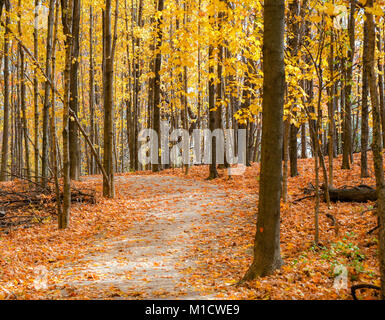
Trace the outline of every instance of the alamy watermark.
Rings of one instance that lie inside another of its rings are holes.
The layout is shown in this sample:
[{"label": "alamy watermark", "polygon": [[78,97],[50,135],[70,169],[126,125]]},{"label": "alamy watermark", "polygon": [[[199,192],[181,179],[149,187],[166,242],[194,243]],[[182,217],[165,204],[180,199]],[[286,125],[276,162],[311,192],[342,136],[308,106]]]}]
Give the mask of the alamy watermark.
[{"label": "alamy watermark", "polygon": [[333,288],[337,290],[346,289],[348,288],[348,271],[346,267],[342,265],[336,265],[334,269],[334,273],[335,277],[333,284]]},{"label": "alamy watermark", "polygon": [[160,131],[159,135],[154,129],[145,129],[141,130],[138,136],[138,141],[142,143],[138,152],[138,160],[143,165],[151,164],[174,165],[178,166],[183,165],[212,164],[213,159],[212,148],[213,141],[215,138],[215,164],[225,164],[225,160],[230,166],[228,169],[230,175],[241,175],[245,172],[246,164],[246,129],[240,129],[236,130],[230,129],[217,129],[213,131],[206,129],[194,129],[191,134],[186,129],[175,129],[170,132],[170,124],[166,121],[162,121],[160,127]]}]

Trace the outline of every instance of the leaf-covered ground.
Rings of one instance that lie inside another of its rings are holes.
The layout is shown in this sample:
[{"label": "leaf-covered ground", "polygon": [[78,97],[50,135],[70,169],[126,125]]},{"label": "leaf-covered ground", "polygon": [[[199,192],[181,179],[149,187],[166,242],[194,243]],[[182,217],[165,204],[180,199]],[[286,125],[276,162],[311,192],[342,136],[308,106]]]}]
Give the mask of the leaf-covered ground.
[{"label": "leaf-covered ground", "polygon": [[[314,199],[306,199],[297,203],[293,201],[304,196],[302,189],[314,182],[313,159],[299,160],[300,176],[288,179],[289,202],[281,205],[281,248],[285,266],[270,276],[252,281],[242,286],[235,286],[251,263],[257,209],[259,164],[247,168],[246,174],[229,179],[224,171],[220,170],[221,178],[205,182],[209,169],[205,166],[192,167],[186,177],[182,169],[169,169],[155,175],[149,172],[119,175],[116,182],[117,197],[111,200],[101,198],[101,177],[85,178],[83,182],[75,183],[80,187],[95,188],[97,192],[97,204],[77,204],[73,206],[70,229],[58,231],[55,219],[48,219],[29,228],[17,228],[6,234],[0,233],[0,299],[143,299],[157,297],[166,298],[273,299],[351,299],[349,287],[354,283],[370,283],[378,285],[377,242],[377,230],[368,236],[368,231],[376,226],[376,216],[371,212],[361,213],[372,207],[374,203],[335,203],[329,210],[325,203],[321,203],[320,232],[321,248],[314,248]],[[360,179],[359,155],[355,155],[354,167],[350,170],[340,170],[341,158],[335,160],[335,186],[375,185],[374,179]],[[348,270],[348,287],[340,289],[334,288],[337,265],[345,265]],[[338,235],[327,214],[332,213],[338,221]],[[145,245],[139,250],[141,238]],[[375,298],[370,293],[362,297]],[[150,177],[146,184],[145,175]],[[13,185],[7,182],[3,187]],[[187,220],[186,212],[191,212]]]}]

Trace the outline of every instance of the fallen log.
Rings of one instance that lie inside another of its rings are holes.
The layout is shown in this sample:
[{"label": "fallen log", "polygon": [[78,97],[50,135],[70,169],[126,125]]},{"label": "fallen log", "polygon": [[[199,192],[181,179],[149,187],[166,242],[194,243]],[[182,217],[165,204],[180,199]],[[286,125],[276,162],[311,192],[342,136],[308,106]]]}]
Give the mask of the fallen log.
[{"label": "fallen log", "polygon": [[[27,227],[35,223],[41,223],[47,218],[56,214],[56,210],[57,196],[51,191],[50,193],[51,188],[36,190],[32,189],[22,190],[26,187],[20,182],[8,188],[0,188],[0,232],[8,232],[11,228],[20,226]],[[89,203],[94,204],[96,203],[95,190],[86,188],[78,189],[72,186],[71,191],[71,201],[78,203]],[[63,199],[63,195],[61,192],[59,199]]]},{"label": "fallen log", "polygon": [[361,185],[353,187],[337,189],[333,188],[329,188],[330,201],[335,202],[339,201],[342,202],[358,202],[377,201],[377,196],[376,189],[372,187],[365,185]]},{"label": "fallen log", "polygon": [[356,294],[357,289],[358,290],[365,289],[370,289],[380,291],[381,289],[381,288],[375,285],[369,284],[356,284],[358,285],[353,285],[351,288],[351,294],[353,298],[353,300],[359,300]]}]

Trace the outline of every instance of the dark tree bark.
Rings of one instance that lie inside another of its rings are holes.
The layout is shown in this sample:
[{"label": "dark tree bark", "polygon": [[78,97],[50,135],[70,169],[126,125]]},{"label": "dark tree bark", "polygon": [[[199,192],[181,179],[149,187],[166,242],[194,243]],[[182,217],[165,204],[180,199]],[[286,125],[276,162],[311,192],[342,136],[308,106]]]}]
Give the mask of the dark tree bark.
[{"label": "dark tree bark", "polygon": [[46,50],[46,66],[45,71],[47,78],[44,87],[45,91],[44,98],[43,121],[43,141],[42,148],[43,146],[42,177],[42,182],[45,187],[47,183],[48,167],[48,152],[49,148],[48,139],[49,113],[51,105],[51,101],[50,96],[51,91],[50,82],[52,82],[52,57],[53,35],[53,31],[55,11],[55,0],[50,0],[49,6],[48,25],[47,35]]},{"label": "dark tree bark", "polygon": [[[71,110],[75,112],[76,115],[78,115],[79,103],[78,83],[79,61],[79,38],[80,16],[80,0],[73,0],[72,28],[72,56],[70,76],[70,101],[69,106]],[[80,174],[80,149],[78,128],[74,121],[70,117],[69,122],[69,133],[70,155],[70,178],[74,180],[79,180]]]},{"label": "dark tree bark", "polygon": [[[164,6],[164,0],[157,0],[157,10],[160,15],[158,19],[156,28],[157,32],[155,49],[156,53],[154,67],[154,71],[155,75],[153,85],[154,85],[153,90],[154,109],[153,112],[153,121],[154,129],[158,136],[158,151],[160,146],[160,107],[160,71],[161,67],[162,57],[160,50],[160,47],[162,43],[163,32],[162,31],[162,16],[161,16]],[[153,172],[159,171],[160,165],[160,161],[159,152],[157,152],[157,163],[153,164],[152,168]]]},{"label": "dark tree bark", "polygon": [[361,114],[361,178],[369,177],[367,158],[367,154],[369,137],[369,125],[368,123],[369,119],[368,102],[368,66],[369,68],[368,53],[369,48],[368,45],[368,32],[367,21],[365,21],[364,24],[363,54],[362,80],[362,91]]},{"label": "dark tree bark", "polygon": [[[21,127],[22,133],[21,135],[24,139],[25,164],[25,168],[23,168],[22,160],[20,158],[20,165],[22,169],[25,169],[25,175],[29,180],[31,176],[30,168],[29,153],[28,128],[27,124],[28,124],[26,112],[26,83],[25,69],[26,71],[25,55],[24,51],[20,43],[19,44],[18,48],[20,60],[19,68],[20,76],[19,78],[20,82],[20,93],[19,98],[21,114]],[[18,0],[18,17],[19,19],[18,24],[18,28],[19,36],[21,36],[21,4],[21,0]],[[24,176],[24,172],[22,172],[21,176]],[[23,142],[20,140],[21,146]]]},{"label": "dark tree bark", "polygon": [[[300,9],[300,4],[298,0],[293,0],[289,5],[288,31],[288,50],[290,50],[293,57],[297,56],[298,49],[300,40],[300,26],[298,20],[301,12]],[[297,143],[297,136],[299,128],[293,124],[290,124],[289,139],[289,146],[290,168],[290,176],[294,177],[299,175],[298,170],[297,160],[298,156]],[[294,111],[294,116],[296,115],[296,111]]]},{"label": "dark tree bark", "polygon": [[5,0],[0,0],[0,19],[2,15],[3,8],[7,1]]},{"label": "dark tree bark", "polygon": [[306,159],[307,157],[307,146],[306,129],[306,123],[303,123],[301,127],[301,157],[302,159]]},{"label": "dark tree bark", "polygon": [[[130,165],[132,170],[135,171],[139,169],[138,154],[138,117],[140,102],[140,74],[141,76],[140,59],[139,51],[140,45],[140,37],[134,35],[134,23],[132,22],[131,26],[132,48],[132,70],[133,74],[132,107],[132,126],[131,130],[130,151]],[[139,0],[139,2],[136,7],[136,10],[134,10],[133,0],[131,1],[132,13],[132,21],[135,21],[137,27],[143,27],[143,21],[142,17],[143,9],[143,0]]]},{"label": "dark tree bark", "polygon": [[59,229],[64,229],[68,227],[69,223],[71,200],[71,195],[70,191],[71,185],[70,177],[69,140],[69,117],[70,83],[71,58],[72,56],[72,12],[73,4],[72,0],[61,0],[62,19],[63,31],[65,38],[65,64],[64,75],[63,122],[63,130],[62,134],[63,138],[63,169],[63,205],[61,213],[58,218],[58,225]]},{"label": "dark tree bark", "polygon": [[[224,86],[223,75],[223,54],[224,50],[222,37],[221,37],[223,22],[225,18],[225,13],[222,9],[218,12],[217,21],[218,38],[217,41],[217,76],[215,104],[216,104],[217,129],[223,129],[222,114],[223,87]],[[249,155],[248,151],[250,150],[247,145],[246,155]],[[220,164],[219,167],[224,167],[224,164]],[[246,162],[248,162],[248,158],[247,156]],[[186,107],[187,109],[187,102]]]},{"label": "dark tree bark", "polygon": [[[333,169],[334,147],[334,142],[335,122],[334,118],[335,108],[335,86],[333,82],[328,88],[328,99],[329,97],[328,106],[328,116],[329,120],[328,129],[328,154],[329,176],[329,183],[330,187],[333,187]],[[330,31],[330,49],[329,62],[330,81],[334,82],[334,44],[335,40],[334,39],[334,31],[332,28]]]},{"label": "dark tree bark", "polygon": [[[113,89],[113,77],[114,69],[113,42],[111,30],[111,0],[106,0],[104,15],[104,77],[103,75],[104,83],[103,89],[104,95],[104,144],[103,165],[108,177],[109,178],[103,177],[103,196],[110,198],[114,198],[114,175],[113,152],[113,124],[114,120]],[[118,15],[114,18],[117,19]]]},{"label": "dark tree bark", "polygon": [[350,165],[352,162],[352,125],[351,120],[352,94],[353,65],[355,50],[355,20],[354,16],[356,8],[355,0],[351,0],[350,13],[348,33],[349,35],[349,43],[350,47],[348,50],[348,56],[345,62],[346,70],[345,98],[345,106],[344,129],[343,150],[343,154],[342,169],[350,169]]},{"label": "dark tree bark", "polygon": [[[209,122],[209,128],[211,132],[218,128],[218,115],[217,115],[219,111],[215,104],[215,84],[214,79],[211,75],[208,80],[209,90],[209,95],[208,99],[209,105],[209,116],[208,114]],[[216,166],[216,160],[217,156],[216,151],[216,142],[217,142],[215,137],[213,136],[211,146],[211,161],[209,167],[209,174],[208,179],[214,179],[218,177],[217,167]],[[214,59],[214,47],[212,43],[210,43],[208,51],[209,59]],[[214,74],[214,68],[213,63],[209,63],[209,74],[212,75]]]},{"label": "dark tree bark", "polygon": [[[2,148],[2,157],[0,177],[0,181],[4,181],[7,180],[8,153],[9,134],[10,100],[9,74],[9,36],[8,27],[10,23],[9,12],[9,3],[7,0],[6,5],[6,11],[5,26],[6,24],[4,39],[4,55],[3,53],[4,61],[4,68],[3,72],[4,80],[4,102],[3,125]],[[3,2],[1,3],[1,8],[2,10]],[[0,16],[1,19],[1,13]]]},{"label": "dark tree bark", "polygon": [[[91,4],[90,9],[90,19],[89,34],[90,40],[89,51],[90,49],[89,62],[90,66],[89,73],[89,83],[90,87],[89,96],[89,100],[90,122],[90,129],[89,134],[91,143],[94,144],[95,142],[95,94],[94,73],[95,75],[94,66],[94,53],[93,55],[94,50],[93,41],[94,43],[93,36],[93,24],[94,20],[93,11],[93,7]],[[91,153],[90,158],[90,174],[95,174],[95,158]]]},{"label": "dark tree bark", "polygon": [[[58,151],[57,144],[56,127],[55,123],[56,119],[55,112],[55,89],[52,84],[51,89],[51,111],[50,115],[51,147],[51,159],[53,175],[54,180],[55,184],[55,191],[57,199],[57,211],[58,217],[62,217],[62,204],[60,198],[59,172],[58,165]],[[52,48],[52,55],[51,59],[52,67],[52,75],[51,80],[53,85],[55,78],[56,64],[56,56],[55,58],[57,39],[58,22],[59,18],[59,2],[54,1],[50,1],[50,6],[49,10],[55,10],[53,41]],[[55,7],[50,7],[56,3]]]},{"label": "dark tree bark", "polygon": [[[381,299],[385,301],[385,184],[383,166],[382,143],[381,120],[381,111],[379,103],[376,77],[375,70],[375,48],[376,44],[375,29],[375,23],[372,15],[367,9],[365,13],[367,22],[368,42],[368,56],[366,60],[368,64],[368,78],[373,114],[373,142],[372,146],[373,154],[374,167],[376,179],[377,198],[377,213],[379,224],[379,232],[378,236],[379,240],[379,254]],[[368,0],[367,5],[368,8],[373,7],[373,0]]]},{"label": "dark tree bark", "polygon": [[258,215],[257,228],[254,247],[254,259],[242,281],[251,280],[259,276],[266,276],[282,266],[283,262],[280,253],[280,197],[281,193],[282,157],[283,115],[285,80],[284,53],[285,5],[285,0],[264,0],[264,31],[263,64],[264,79],[263,90],[263,110],[262,153]]},{"label": "dark tree bark", "polygon": [[[39,169],[39,109],[38,98],[39,94],[38,92],[39,88],[38,77],[38,72],[37,68],[34,69],[33,86],[34,113],[34,170],[35,180],[38,181]],[[35,0],[35,12],[34,16],[35,20],[34,31],[34,55],[38,60],[38,39],[39,39],[37,22],[39,15],[37,8],[41,0]]]},{"label": "dark tree bark", "polygon": [[[385,112],[384,91],[384,84],[383,67],[382,60],[379,56],[377,66],[378,64],[378,81],[379,97],[380,111],[381,119],[383,146],[385,145]],[[378,36],[377,45],[378,51],[381,52],[382,50],[382,38],[380,32],[378,32]]]},{"label": "dark tree bark", "polygon": [[377,194],[376,189],[363,185],[352,188],[347,188],[339,189],[329,188],[330,201],[335,202],[339,201],[342,202],[358,202],[377,201]]},{"label": "dark tree bark", "polygon": [[[238,124],[238,129],[246,130],[246,141],[248,141],[248,137],[249,115],[249,109],[251,102],[251,90],[250,75],[252,71],[251,68],[251,61],[245,58],[244,60],[248,67],[245,73],[243,86],[241,103],[240,104],[241,120]],[[246,166],[251,166],[250,162],[249,149],[247,144],[245,152],[246,160]]]}]

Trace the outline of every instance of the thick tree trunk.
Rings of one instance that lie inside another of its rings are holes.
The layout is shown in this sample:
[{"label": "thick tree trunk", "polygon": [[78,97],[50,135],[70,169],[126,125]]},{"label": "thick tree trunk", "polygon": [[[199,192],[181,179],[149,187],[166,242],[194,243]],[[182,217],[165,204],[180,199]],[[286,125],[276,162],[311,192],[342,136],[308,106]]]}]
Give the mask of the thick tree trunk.
[{"label": "thick tree trunk", "polygon": [[283,115],[285,80],[284,57],[285,1],[281,0],[264,0],[264,31],[263,70],[264,74],[263,97],[263,113],[262,154],[257,229],[255,238],[254,253],[254,261],[242,280],[251,280],[259,276],[266,276],[283,265],[280,253],[280,197],[281,193],[282,157]]},{"label": "thick tree trunk", "polygon": [[[379,254],[381,292],[381,298],[385,301],[385,184],[383,167],[382,144],[381,119],[381,110],[379,105],[377,85],[375,70],[375,48],[376,44],[375,31],[375,23],[372,15],[367,9],[365,13],[366,16],[368,32],[368,56],[366,60],[368,64],[368,78],[373,114],[373,142],[372,146],[373,154],[374,167],[376,179],[377,198],[377,213],[379,224],[379,232],[378,236],[379,240],[379,246],[378,250]],[[369,9],[373,6],[373,0],[368,0],[367,5]]]}]

